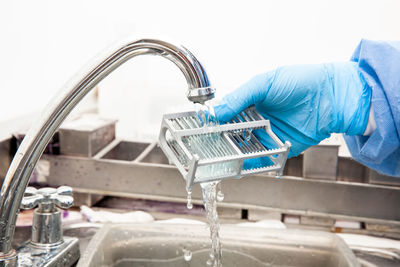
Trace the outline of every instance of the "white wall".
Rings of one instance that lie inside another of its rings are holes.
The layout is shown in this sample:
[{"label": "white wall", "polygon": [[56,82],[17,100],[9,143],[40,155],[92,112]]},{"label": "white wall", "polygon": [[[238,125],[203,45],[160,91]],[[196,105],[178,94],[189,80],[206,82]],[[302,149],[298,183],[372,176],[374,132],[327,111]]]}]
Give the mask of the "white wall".
[{"label": "white wall", "polygon": [[[89,60],[105,47],[119,39],[127,37],[162,36],[176,40],[194,52],[207,69],[212,83],[217,89],[217,99],[254,75],[284,64],[307,63],[348,60],[361,38],[380,39],[400,39],[400,1],[268,1],[177,1],[107,1],[103,0],[83,1],[27,1],[1,1],[0,7],[0,122],[42,109],[62,85]],[[134,58],[99,84],[99,112],[103,115],[120,119],[117,135],[131,139],[154,138],[158,133],[161,115],[175,106],[187,104],[185,97],[186,85],[184,78],[173,64],[161,58],[151,57]]]}]

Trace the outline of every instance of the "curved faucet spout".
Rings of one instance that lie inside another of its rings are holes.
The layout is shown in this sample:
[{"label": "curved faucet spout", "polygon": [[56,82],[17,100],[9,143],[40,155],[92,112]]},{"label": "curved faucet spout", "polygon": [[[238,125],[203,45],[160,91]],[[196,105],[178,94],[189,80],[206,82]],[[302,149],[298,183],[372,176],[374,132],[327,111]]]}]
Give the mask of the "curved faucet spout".
[{"label": "curved faucet spout", "polygon": [[211,87],[206,73],[203,67],[190,51],[181,46],[176,46],[163,41],[151,39],[144,39],[125,43],[107,51],[98,57],[98,59],[83,71],[77,74],[57,95],[50,103],[40,118],[27,133],[12,162],[3,183],[0,194],[0,266],[7,266],[3,263],[10,258],[12,240],[17,216],[22,198],[32,172],[50,139],[70,112],[89,91],[110,73],[132,57],[147,54],[159,55],[170,60],[181,70],[185,77],[189,87],[187,96],[190,101],[202,103],[214,97],[215,90]]}]

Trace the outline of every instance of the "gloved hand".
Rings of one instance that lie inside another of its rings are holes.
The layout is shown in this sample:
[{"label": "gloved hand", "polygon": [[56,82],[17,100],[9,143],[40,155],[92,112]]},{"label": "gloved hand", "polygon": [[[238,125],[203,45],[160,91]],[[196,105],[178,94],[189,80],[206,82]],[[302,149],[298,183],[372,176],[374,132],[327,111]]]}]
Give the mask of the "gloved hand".
[{"label": "gloved hand", "polygon": [[[227,122],[244,109],[252,105],[267,119],[270,120],[272,130],[283,142],[290,141],[292,145],[288,157],[296,156],[309,147],[317,144],[332,133],[344,133],[348,135],[363,135],[368,122],[371,94],[371,89],[366,83],[355,62],[344,62],[342,63],[335,63],[311,65],[300,65],[281,67],[275,70],[256,76],[233,92],[225,96],[218,106],[214,107],[215,115],[220,123]],[[263,129],[254,132],[266,148],[276,148],[275,144]],[[245,168],[260,167],[264,164],[255,160],[250,160],[245,163]]]}]

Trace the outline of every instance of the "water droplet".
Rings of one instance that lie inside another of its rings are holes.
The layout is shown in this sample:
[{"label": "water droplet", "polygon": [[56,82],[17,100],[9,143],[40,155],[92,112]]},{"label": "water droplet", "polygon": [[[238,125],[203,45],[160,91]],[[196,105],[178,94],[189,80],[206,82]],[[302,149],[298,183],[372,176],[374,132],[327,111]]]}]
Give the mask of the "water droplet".
[{"label": "water droplet", "polygon": [[210,258],[208,261],[207,259],[207,263],[206,261],[207,266],[212,266],[213,262]]},{"label": "water droplet", "polygon": [[183,249],[184,255],[184,260],[186,261],[190,261],[192,258],[192,252],[189,250]]},{"label": "water droplet", "polygon": [[252,129],[246,129],[245,131],[244,129],[243,135],[246,141],[248,142],[252,139],[251,138]]},{"label": "water droplet", "polygon": [[214,260],[215,257],[213,252],[212,251],[209,255],[211,260]]},{"label": "water droplet", "polygon": [[192,192],[190,191],[188,191],[187,194],[187,207],[188,209],[192,209],[193,207],[193,205],[191,201],[192,201],[192,197],[191,196]]},{"label": "water droplet", "polygon": [[218,191],[217,196],[217,201],[222,202],[224,199],[224,193],[222,191]]}]

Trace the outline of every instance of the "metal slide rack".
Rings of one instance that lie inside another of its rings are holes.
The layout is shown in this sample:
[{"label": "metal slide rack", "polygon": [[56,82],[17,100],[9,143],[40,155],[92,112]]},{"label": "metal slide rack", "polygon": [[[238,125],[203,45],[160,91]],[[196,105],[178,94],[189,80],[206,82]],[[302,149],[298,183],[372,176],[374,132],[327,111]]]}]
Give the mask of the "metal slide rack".
[{"label": "metal slide rack", "polygon": [[[161,148],[171,162],[176,165],[186,181],[186,187],[189,191],[194,184],[229,178],[240,178],[244,176],[265,172],[276,172],[276,175],[281,175],[285,165],[290,147],[290,142],[283,143],[273,132],[270,126],[270,122],[261,116],[254,107],[250,107],[239,114],[228,123],[220,125],[215,125],[203,127],[201,121],[198,117],[196,112],[184,112],[164,115],[159,138],[159,143]],[[268,149],[259,141],[253,131],[264,129],[276,145],[276,148]],[[261,158],[267,156],[270,160],[261,160],[265,165],[256,168],[248,169],[243,168],[244,160],[254,158]],[[268,162],[272,164],[266,164]]]}]

